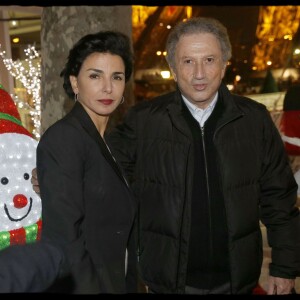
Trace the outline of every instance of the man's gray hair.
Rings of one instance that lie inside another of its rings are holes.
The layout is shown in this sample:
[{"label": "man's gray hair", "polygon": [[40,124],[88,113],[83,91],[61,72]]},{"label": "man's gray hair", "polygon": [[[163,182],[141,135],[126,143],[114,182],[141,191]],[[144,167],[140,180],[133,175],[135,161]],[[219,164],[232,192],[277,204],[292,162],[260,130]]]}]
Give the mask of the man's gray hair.
[{"label": "man's gray hair", "polygon": [[167,52],[166,59],[168,63],[171,68],[175,69],[175,55],[176,47],[180,38],[184,35],[187,35],[201,33],[208,33],[212,34],[217,38],[220,43],[222,54],[222,58],[224,62],[229,61],[232,55],[232,49],[231,44],[226,27],[219,21],[213,18],[203,17],[195,17],[179,23],[172,29],[167,39],[166,46]]}]

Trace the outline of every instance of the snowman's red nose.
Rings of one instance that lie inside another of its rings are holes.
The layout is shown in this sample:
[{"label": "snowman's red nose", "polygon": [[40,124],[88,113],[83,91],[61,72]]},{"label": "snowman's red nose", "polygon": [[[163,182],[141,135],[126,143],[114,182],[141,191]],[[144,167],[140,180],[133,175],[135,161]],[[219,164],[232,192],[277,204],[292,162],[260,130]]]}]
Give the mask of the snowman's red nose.
[{"label": "snowman's red nose", "polygon": [[22,194],[19,194],[15,195],[13,199],[14,207],[17,208],[22,208],[26,206],[28,202],[27,197]]}]

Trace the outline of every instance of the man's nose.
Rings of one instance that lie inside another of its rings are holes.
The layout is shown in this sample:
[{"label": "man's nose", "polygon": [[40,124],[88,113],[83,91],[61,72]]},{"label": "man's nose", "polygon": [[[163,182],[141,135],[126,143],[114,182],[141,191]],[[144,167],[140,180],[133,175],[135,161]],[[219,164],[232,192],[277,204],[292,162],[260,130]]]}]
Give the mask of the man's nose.
[{"label": "man's nose", "polygon": [[204,77],[205,75],[205,70],[203,64],[200,62],[198,62],[195,64],[193,77],[196,79],[200,79]]}]

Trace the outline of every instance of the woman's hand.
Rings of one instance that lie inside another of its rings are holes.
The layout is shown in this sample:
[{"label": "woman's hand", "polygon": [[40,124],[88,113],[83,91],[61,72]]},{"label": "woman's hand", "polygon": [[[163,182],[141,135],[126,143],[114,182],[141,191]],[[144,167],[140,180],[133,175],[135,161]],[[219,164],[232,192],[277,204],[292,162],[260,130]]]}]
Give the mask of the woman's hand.
[{"label": "woman's hand", "polygon": [[40,190],[38,181],[37,176],[37,170],[35,167],[32,171],[31,183],[34,191],[39,195],[40,195]]}]

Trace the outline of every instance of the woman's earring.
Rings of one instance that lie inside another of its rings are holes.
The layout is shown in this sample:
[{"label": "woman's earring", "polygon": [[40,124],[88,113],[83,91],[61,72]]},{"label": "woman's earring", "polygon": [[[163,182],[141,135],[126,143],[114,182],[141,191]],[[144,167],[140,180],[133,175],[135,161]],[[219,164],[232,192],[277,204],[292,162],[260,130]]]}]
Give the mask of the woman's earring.
[{"label": "woman's earring", "polygon": [[78,94],[74,94],[74,98],[75,102],[78,101]]},{"label": "woman's earring", "polygon": [[120,103],[121,104],[125,103],[124,102],[124,97],[123,95]]}]

